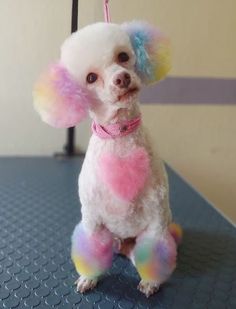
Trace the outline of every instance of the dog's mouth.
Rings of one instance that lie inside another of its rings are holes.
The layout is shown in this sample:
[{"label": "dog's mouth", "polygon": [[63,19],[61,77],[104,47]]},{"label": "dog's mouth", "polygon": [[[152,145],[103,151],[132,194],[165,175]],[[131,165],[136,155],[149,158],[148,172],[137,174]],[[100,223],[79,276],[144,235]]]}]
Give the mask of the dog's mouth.
[{"label": "dog's mouth", "polygon": [[139,88],[137,87],[133,87],[127,90],[127,91],[120,95],[118,97],[119,102],[124,102],[129,101],[132,97],[136,96],[139,91]]}]

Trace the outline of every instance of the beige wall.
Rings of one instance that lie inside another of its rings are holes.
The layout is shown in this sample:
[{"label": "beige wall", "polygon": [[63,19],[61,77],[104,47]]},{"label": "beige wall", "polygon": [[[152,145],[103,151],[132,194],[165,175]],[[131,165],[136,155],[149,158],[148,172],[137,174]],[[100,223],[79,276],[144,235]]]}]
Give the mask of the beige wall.
[{"label": "beige wall", "polygon": [[53,130],[41,122],[32,107],[32,85],[44,67],[58,57],[60,44],[68,35],[70,32],[71,1],[65,0],[0,0],[0,105],[0,155],[26,155],[50,154],[57,150],[61,150],[61,145],[64,140],[65,130]]},{"label": "beige wall", "polygon": [[236,145],[235,141],[236,131],[236,125],[235,121],[236,111],[236,107],[224,106],[210,106],[204,105],[194,106],[180,105],[176,106],[166,105],[150,105],[142,107],[144,117],[155,146],[161,153],[162,157],[207,198],[219,209],[236,222],[236,194],[235,190],[236,186]]},{"label": "beige wall", "polygon": [[[71,0],[0,0],[0,34],[1,38],[0,49],[0,155],[47,155],[59,150],[64,142],[65,130],[51,129],[41,122],[32,107],[31,91],[33,83],[42,69],[59,56],[59,48],[63,40],[70,32]],[[143,115],[155,145],[161,153],[164,159],[168,162],[220,209],[236,222],[236,193],[234,189],[236,184],[235,169],[236,145],[235,141],[236,129],[236,106],[153,105],[142,106]],[[235,37],[236,21],[235,16],[236,0],[199,0],[195,1],[183,0],[110,0],[112,21],[119,22],[135,19],[144,19],[158,25],[170,36],[173,47],[173,63],[172,76],[181,76],[236,77],[236,42]],[[80,0],[79,15],[80,26],[103,19],[102,0]],[[77,128],[77,145],[80,150],[85,150],[90,133],[88,121]]]},{"label": "beige wall", "polygon": [[[236,20],[235,16],[236,8],[236,0],[128,0],[110,0],[111,20],[118,23],[129,20],[138,19],[147,20],[157,25],[167,33],[171,39],[173,47],[173,67],[171,73],[174,76],[187,76],[236,77],[236,62],[235,58],[236,50],[236,42],[235,38]],[[83,26],[91,22],[103,20],[102,4],[103,0],[80,0],[79,24]]]}]

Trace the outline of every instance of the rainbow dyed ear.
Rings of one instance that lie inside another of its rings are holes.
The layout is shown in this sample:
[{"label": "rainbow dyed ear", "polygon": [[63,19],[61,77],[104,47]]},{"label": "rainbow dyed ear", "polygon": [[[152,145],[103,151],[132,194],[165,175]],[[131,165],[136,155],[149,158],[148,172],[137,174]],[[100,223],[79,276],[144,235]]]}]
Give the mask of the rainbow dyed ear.
[{"label": "rainbow dyed ear", "polygon": [[167,74],[171,67],[170,62],[170,47],[168,39],[157,29],[147,23],[143,22],[138,22],[135,21],[131,22],[122,24],[122,26],[128,34],[136,56],[136,70],[142,81],[147,84],[154,83],[164,78]]},{"label": "rainbow dyed ear", "polygon": [[69,72],[60,64],[55,64],[50,66],[48,70],[40,77],[34,88],[33,95],[35,108],[40,115],[43,121],[54,127],[63,128],[73,127],[86,117],[88,113],[89,104],[91,103],[91,97],[87,89],[82,88],[75,79],[73,79]]}]

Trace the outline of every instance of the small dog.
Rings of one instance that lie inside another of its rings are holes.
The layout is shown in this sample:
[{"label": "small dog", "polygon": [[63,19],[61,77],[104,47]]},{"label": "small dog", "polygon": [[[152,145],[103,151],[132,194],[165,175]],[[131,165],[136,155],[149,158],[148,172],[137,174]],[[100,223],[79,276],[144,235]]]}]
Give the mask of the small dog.
[{"label": "small dog", "polygon": [[155,28],[143,22],[131,22],[120,25],[108,23],[98,23],[90,25],[71,35],[62,45],[60,62],[54,65],[41,77],[34,90],[34,103],[43,120],[54,127],[70,127],[76,125],[89,114],[92,119],[92,134],[79,178],[79,194],[82,206],[82,221],[76,226],[72,238],[72,259],[80,276],[77,282],[77,291],[84,292],[95,287],[99,278],[111,265],[114,251],[125,255],[131,259],[141,278],[138,287],[147,297],[157,291],[159,287],[172,273],[176,265],[176,248],[181,236],[181,228],[173,223],[168,198],[168,181],[164,166],[159,156],[153,153],[150,143],[143,128],[138,100],[138,95],[141,87],[160,80],[167,74],[169,67],[168,40]]}]

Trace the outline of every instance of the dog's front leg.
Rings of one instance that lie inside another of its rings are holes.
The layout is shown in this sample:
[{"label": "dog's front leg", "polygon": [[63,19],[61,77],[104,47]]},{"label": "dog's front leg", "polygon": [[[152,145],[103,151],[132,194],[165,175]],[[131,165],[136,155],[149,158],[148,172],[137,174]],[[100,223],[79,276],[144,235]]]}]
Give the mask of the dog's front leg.
[{"label": "dog's front leg", "polygon": [[72,236],[72,251],[71,253],[74,264],[77,271],[80,276],[76,282],[77,286],[77,291],[83,293],[95,287],[98,281],[98,277],[106,271],[110,267],[112,262],[113,248],[113,239],[111,234],[105,227],[101,226],[97,227],[92,231],[88,230],[85,226],[82,221],[76,226]]},{"label": "dog's front leg", "polygon": [[177,253],[176,242],[172,235],[172,231],[167,228],[160,233],[160,231],[156,232],[152,230],[151,234],[149,229],[142,233],[136,240],[136,244],[134,250],[134,257],[135,265],[140,276],[141,280],[139,284],[138,289],[142,292],[148,297],[159,289],[160,284],[166,281],[171,274],[175,268],[176,264],[176,257]]}]

